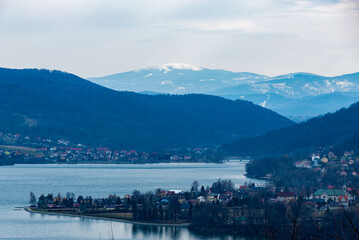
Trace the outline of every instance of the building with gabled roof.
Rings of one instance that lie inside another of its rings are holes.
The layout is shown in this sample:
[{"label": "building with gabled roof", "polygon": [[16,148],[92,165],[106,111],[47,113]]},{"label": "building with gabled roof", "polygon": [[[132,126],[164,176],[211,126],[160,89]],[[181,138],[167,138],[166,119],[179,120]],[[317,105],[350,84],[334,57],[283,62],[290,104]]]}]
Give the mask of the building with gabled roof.
[{"label": "building with gabled roof", "polygon": [[312,195],[313,199],[322,199],[326,202],[332,202],[330,201],[338,202],[342,205],[344,206],[348,206],[349,202],[349,201],[351,198],[350,194],[345,191],[346,190],[340,189],[319,189]]}]

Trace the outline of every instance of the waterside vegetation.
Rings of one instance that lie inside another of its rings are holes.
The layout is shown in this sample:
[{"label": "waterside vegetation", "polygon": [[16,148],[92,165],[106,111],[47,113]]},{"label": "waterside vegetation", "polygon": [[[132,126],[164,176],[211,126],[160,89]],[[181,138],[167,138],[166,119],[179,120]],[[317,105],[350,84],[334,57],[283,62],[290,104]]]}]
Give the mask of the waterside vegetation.
[{"label": "waterside vegetation", "polygon": [[[358,216],[359,212],[355,195],[347,189],[333,189],[329,191],[313,187],[313,193],[308,197],[293,189],[289,190],[276,188],[274,185],[258,186],[252,183],[247,183],[237,188],[231,180],[218,180],[210,186],[201,186],[197,181],[193,182],[190,191],[158,189],[154,192],[142,193],[136,190],[122,197],[112,194],[104,198],[82,197],[69,193],[65,196],[48,194],[43,194],[37,199],[33,193],[30,194],[30,211],[53,214],[65,214],[84,217],[95,217],[113,220],[129,221],[142,224],[159,224],[179,226],[188,226],[190,230],[200,234],[225,234],[244,235],[262,239],[320,239],[324,238],[349,239],[359,237],[356,233],[359,222]],[[322,199],[329,194],[331,200]],[[351,200],[346,202],[346,198]]]}]

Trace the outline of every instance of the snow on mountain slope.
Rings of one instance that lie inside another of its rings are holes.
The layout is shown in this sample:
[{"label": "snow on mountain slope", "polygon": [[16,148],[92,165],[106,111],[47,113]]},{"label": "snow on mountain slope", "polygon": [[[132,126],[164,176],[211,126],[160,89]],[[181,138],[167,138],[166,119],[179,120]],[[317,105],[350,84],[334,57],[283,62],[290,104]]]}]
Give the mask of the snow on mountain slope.
[{"label": "snow on mountain slope", "polygon": [[332,77],[327,77],[305,73],[297,73],[293,74],[289,74],[276,77],[268,78],[264,81],[252,83],[248,83],[216,90],[209,93],[221,96],[238,94],[236,95],[251,94],[275,94],[291,98],[298,98],[321,95],[322,94],[328,94],[336,92],[359,92],[359,74],[354,74]]},{"label": "snow on mountain slope", "polygon": [[343,107],[348,107],[349,105],[359,101],[359,73],[345,75],[333,77],[326,77],[305,73],[295,73],[269,78],[264,81],[239,85],[220,89],[210,92],[211,94],[231,99],[239,99],[251,101],[257,104],[275,111],[293,120],[301,119],[305,119],[329,112],[333,112]]},{"label": "snow on mountain slope", "polygon": [[292,73],[273,77],[269,77],[252,73],[244,72],[237,73],[219,69],[209,69],[183,63],[170,63],[107,76],[98,78],[90,78],[89,80],[106,87],[118,90],[123,90],[155,94],[162,93],[180,94],[193,93],[202,93],[220,96],[231,99],[238,99],[251,101],[257,104],[275,111],[292,119],[304,119],[326,113],[335,111],[340,108],[348,106],[359,100],[359,73],[349,74],[333,77],[328,77],[307,73]]},{"label": "snow on mountain slope", "polygon": [[236,73],[230,71],[209,69],[183,63],[168,63],[170,64],[165,64],[112,75],[96,78],[89,78],[88,80],[106,87],[118,90],[123,90],[139,92],[148,91],[162,93],[184,94],[189,93],[206,93],[221,88],[234,86],[245,83],[253,83],[267,79],[266,76],[246,72]]},{"label": "snow on mountain slope", "polygon": [[198,66],[182,63],[169,63],[167,64],[159,65],[148,68],[151,69],[157,69],[164,72],[164,74],[173,70],[186,70],[199,71],[204,70],[200,67],[196,67]]}]

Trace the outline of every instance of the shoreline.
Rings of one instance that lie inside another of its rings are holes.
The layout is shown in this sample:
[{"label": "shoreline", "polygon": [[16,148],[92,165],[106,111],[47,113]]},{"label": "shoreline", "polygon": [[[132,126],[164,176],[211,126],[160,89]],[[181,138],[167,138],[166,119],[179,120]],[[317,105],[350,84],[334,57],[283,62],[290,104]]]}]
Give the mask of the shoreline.
[{"label": "shoreline", "polygon": [[34,163],[28,162],[18,163],[0,164],[0,167],[3,166],[27,165],[86,165],[90,164],[95,165],[135,165],[156,164],[160,164],[163,163],[170,164],[174,163],[174,164],[178,163],[182,164],[183,163],[195,164],[199,163],[206,164],[222,164],[230,162],[231,161],[225,160],[227,161],[217,162],[213,162],[197,161],[193,161],[173,162],[147,162],[139,163],[119,162],[76,162],[72,163],[55,162],[44,162]]},{"label": "shoreline", "polygon": [[25,212],[40,214],[48,215],[61,216],[75,217],[82,218],[87,218],[96,220],[113,221],[117,222],[128,223],[138,225],[156,226],[173,227],[186,227],[190,226],[190,223],[182,223],[178,224],[168,223],[169,224],[163,223],[153,223],[141,222],[130,220],[116,218],[102,217],[90,216],[74,214],[64,213],[46,212],[38,211],[34,210],[29,207],[24,207]]}]

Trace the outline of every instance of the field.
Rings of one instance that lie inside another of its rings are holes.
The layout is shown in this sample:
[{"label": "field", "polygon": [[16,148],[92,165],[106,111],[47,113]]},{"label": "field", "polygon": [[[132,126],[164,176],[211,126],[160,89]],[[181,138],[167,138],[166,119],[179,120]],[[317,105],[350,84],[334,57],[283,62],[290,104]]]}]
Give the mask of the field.
[{"label": "field", "polygon": [[38,150],[34,148],[20,146],[6,145],[0,145],[0,149],[6,150],[21,151],[23,153],[27,154],[34,155],[38,154]]}]

